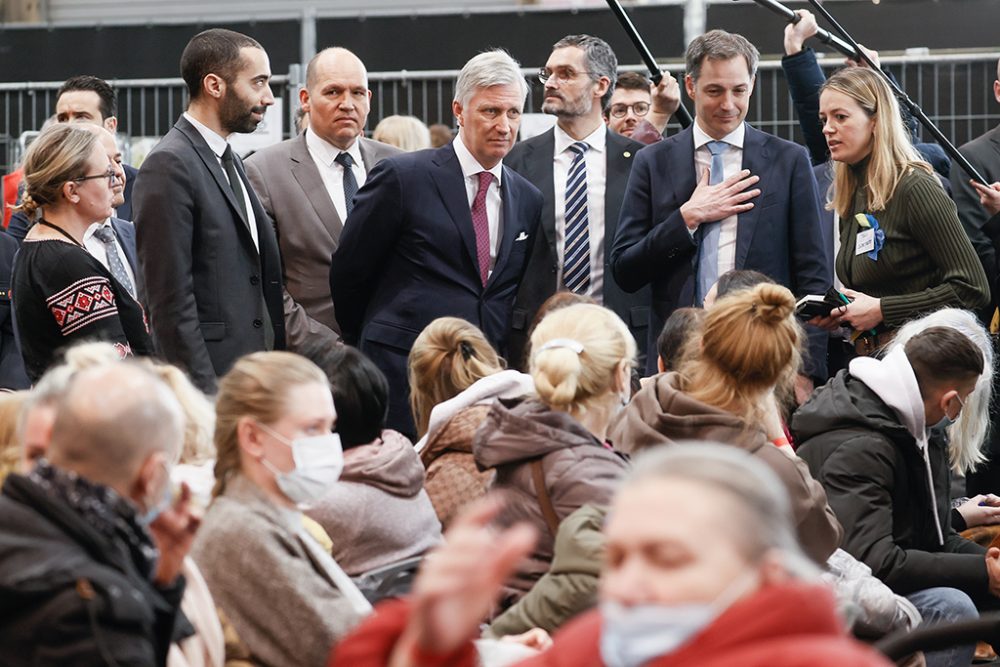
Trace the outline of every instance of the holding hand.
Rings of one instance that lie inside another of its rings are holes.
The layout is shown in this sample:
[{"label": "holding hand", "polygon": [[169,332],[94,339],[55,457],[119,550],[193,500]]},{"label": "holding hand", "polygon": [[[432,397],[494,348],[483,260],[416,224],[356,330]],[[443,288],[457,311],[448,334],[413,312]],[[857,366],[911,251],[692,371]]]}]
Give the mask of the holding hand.
[{"label": "holding hand", "polygon": [[[880,67],[880,60],[878,52],[867,48],[860,44],[858,46],[865,55],[878,67]],[[863,58],[855,59],[848,58],[844,63],[849,67],[854,66],[865,67],[869,67],[867,62]]]},{"label": "holding hand", "polygon": [[1000,524],[1000,497],[992,494],[978,495],[971,498],[957,508],[966,523],[967,528],[978,526]]},{"label": "holding hand", "polygon": [[753,209],[754,203],[747,201],[760,195],[761,191],[757,189],[746,190],[759,181],[759,177],[745,169],[715,185],[709,185],[710,170],[706,169],[690,199],[680,208],[680,212],[688,228],[693,232],[701,223],[722,220],[732,215]]},{"label": "holding hand", "polygon": [[798,53],[802,51],[805,40],[815,35],[818,31],[818,27],[814,13],[807,10],[797,10],[795,13],[802,17],[798,22],[786,24],[784,31],[784,44],[785,54],[790,56]]},{"label": "holding hand", "polygon": [[989,186],[985,186],[975,181],[969,181],[979,195],[981,204],[991,217],[1000,213],[1000,182],[995,182]]},{"label": "holding hand", "polygon": [[671,117],[679,107],[681,102],[681,96],[679,82],[668,71],[663,71],[661,80],[659,84],[650,86],[651,100],[652,101],[649,122],[662,133]]}]

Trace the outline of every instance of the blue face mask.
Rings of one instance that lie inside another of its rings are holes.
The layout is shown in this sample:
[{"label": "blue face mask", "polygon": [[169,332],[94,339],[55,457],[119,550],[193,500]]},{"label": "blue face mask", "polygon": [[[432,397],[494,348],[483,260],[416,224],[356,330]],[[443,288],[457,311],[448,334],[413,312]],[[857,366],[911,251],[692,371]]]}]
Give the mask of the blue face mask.
[{"label": "blue face mask", "polygon": [[158,518],[158,516],[168,509],[172,503],[173,497],[169,473],[167,473],[167,478],[164,484],[162,493],[158,501],[151,503],[146,502],[147,510],[137,517],[137,522],[141,525],[147,527]]},{"label": "blue face mask", "polygon": [[664,604],[653,604],[626,606],[616,602],[603,602],[600,607],[603,620],[600,642],[601,659],[607,667],[639,667],[658,657],[671,654],[687,643],[710,624],[749,589],[746,581],[751,575],[756,580],[756,571],[738,576],[713,602],[670,605]]},{"label": "blue face mask", "polygon": [[933,428],[938,429],[946,429],[953,425],[957,420],[961,414],[962,409],[964,409],[964,403],[959,395],[957,393],[955,397],[958,401],[960,405],[960,409],[954,418],[948,416],[947,411],[945,411],[944,416],[935,424]]}]

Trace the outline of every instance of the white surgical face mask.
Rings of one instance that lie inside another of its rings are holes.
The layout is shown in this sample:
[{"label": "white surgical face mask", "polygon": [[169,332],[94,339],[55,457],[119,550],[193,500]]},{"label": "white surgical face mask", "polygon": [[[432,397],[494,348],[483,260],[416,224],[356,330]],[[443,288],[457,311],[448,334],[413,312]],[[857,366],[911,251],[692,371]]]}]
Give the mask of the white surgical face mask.
[{"label": "white surgical face mask", "polygon": [[736,578],[714,601],[707,603],[625,605],[615,602],[603,602],[600,606],[603,622],[600,641],[600,649],[603,662],[609,667],[639,667],[658,657],[671,654],[684,645],[710,624],[749,589],[748,578],[756,579],[757,572],[750,572]]},{"label": "white surgical face mask", "polygon": [[289,472],[282,472],[265,459],[261,459],[264,466],[272,473],[281,492],[293,502],[300,505],[307,504],[322,497],[339,478],[343,468],[343,452],[339,434],[329,433],[316,436],[297,438],[291,441],[264,425],[259,424],[262,429],[292,449],[295,468]]}]

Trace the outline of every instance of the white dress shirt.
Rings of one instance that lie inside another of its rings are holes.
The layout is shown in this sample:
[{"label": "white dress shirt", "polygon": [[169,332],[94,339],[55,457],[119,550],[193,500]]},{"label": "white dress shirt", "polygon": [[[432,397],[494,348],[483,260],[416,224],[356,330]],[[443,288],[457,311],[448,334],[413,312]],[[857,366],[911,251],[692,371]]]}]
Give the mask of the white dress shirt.
[{"label": "white dress shirt", "polygon": [[490,184],[485,203],[489,225],[490,243],[490,274],[494,268],[503,228],[503,213],[501,191],[502,161],[491,169],[484,169],[464,144],[460,133],[453,142],[453,146],[459,161],[462,171],[470,210],[479,188],[479,173],[483,171],[489,171],[494,177]]},{"label": "white dress shirt", "polygon": [[[606,148],[606,125],[602,122],[594,132],[581,140],[590,146],[584,154],[587,182],[587,208],[590,256],[590,284],[588,295],[603,304],[603,286],[605,214],[606,169],[607,165]],[[561,287],[565,247],[565,200],[567,179],[575,154],[568,149],[577,141],[556,125],[554,129],[554,160],[553,175],[556,246],[558,258],[557,284]]]},{"label": "white dress shirt", "polygon": [[108,259],[107,250],[104,242],[94,236],[94,234],[100,227],[106,227],[111,230],[114,235],[114,242],[125,271],[132,284],[134,289],[136,284],[135,277],[127,257],[108,218],[102,222],[96,222],[91,224],[86,231],[83,238],[83,242],[86,250],[110,271],[111,269]]},{"label": "white dress shirt", "polygon": [[[718,253],[718,271],[717,275],[721,277],[725,273],[735,268],[735,263],[738,215],[734,214],[720,221],[720,229]],[[723,179],[728,178],[738,173],[742,168],[742,158],[745,133],[745,124],[741,123],[735,130],[721,140],[731,145],[723,155],[724,174]],[[697,118],[693,128],[696,176],[699,181],[703,173],[711,168],[711,155],[706,144],[714,139],[701,130]]]},{"label": "white dress shirt", "polygon": [[[227,182],[229,181],[228,176],[222,163],[222,156],[228,145],[227,140],[203,124],[185,111],[183,117],[188,120],[203,137],[217,159]],[[259,250],[259,241],[256,221],[249,193],[252,186],[246,181],[241,179],[248,226],[255,246]]]},{"label": "white dress shirt", "polygon": [[353,164],[351,168],[359,189],[366,183],[366,174],[358,140],[357,138],[347,150],[343,151],[307,129],[305,139],[308,150],[316,165],[327,191],[342,222],[346,222],[347,216],[347,211],[343,184],[344,172],[344,166],[335,161],[341,152],[346,152],[353,158]]}]

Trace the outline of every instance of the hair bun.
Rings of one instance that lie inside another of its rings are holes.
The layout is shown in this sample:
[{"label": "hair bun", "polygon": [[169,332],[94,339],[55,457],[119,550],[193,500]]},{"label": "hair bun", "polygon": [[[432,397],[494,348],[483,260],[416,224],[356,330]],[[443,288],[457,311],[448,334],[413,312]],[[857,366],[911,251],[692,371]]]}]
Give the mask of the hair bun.
[{"label": "hair bun", "polygon": [[780,285],[764,283],[753,287],[753,306],[759,317],[769,324],[777,324],[789,318],[794,313],[795,300],[790,290]]},{"label": "hair bun", "polygon": [[31,194],[26,191],[23,194],[20,204],[13,207],[14,212],[20,212],[27,216],[29,219],[33,218],[35,213],[41,206],[32,196]]}]

